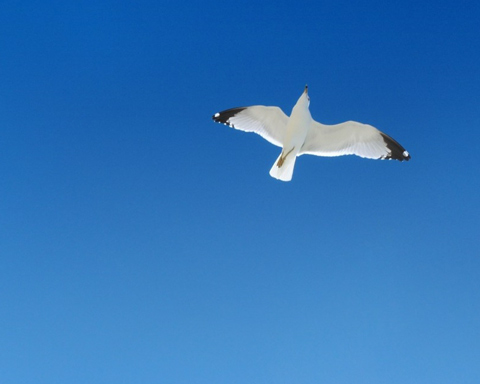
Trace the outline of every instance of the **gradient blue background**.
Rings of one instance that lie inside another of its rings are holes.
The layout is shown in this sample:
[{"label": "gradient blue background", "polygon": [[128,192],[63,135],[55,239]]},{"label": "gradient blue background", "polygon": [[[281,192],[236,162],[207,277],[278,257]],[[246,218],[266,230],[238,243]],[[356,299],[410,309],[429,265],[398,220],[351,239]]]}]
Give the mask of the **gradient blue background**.
[{"label": "gradient blue background", "polygon": [[[75,1],[2,1],[0,17],[0,382],[6,383],[480,383],[480,205],[479,201],[480,79],[479,1],[320,1]],[[299,157],[292,183],[281,183],[267,175],[280,150],[259,137],[213,123],[210,116],[223,109],[254,104],[279,105],[288,114],[308,82],[313,118],[329,125],[351,119],[372,124],[398,140],[413,156],[409,163],[367,160],[351,156],[338,158]]]}]

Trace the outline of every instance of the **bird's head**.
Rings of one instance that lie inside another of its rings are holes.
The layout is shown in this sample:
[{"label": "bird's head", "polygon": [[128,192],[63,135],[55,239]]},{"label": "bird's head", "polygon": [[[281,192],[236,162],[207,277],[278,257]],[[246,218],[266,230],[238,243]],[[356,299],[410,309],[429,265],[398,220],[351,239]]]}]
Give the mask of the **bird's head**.
[{"label": "bird's head", "polygon": [[298,106],[302,105],[308,108],[310,103],[310,98],[308,94],[308,85],[306,85],[302,94],[298,100],[297,103]]}]

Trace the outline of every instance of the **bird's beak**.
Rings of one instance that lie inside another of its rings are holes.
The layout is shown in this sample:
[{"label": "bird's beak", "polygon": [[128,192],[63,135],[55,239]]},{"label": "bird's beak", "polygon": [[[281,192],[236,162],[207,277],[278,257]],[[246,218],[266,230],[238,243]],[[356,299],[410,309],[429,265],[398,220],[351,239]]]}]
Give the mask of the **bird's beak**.
[{"label": "bird's beak", "polygon": [[305,94],[308,94],[308,85],[306,85],[304,91]]}]

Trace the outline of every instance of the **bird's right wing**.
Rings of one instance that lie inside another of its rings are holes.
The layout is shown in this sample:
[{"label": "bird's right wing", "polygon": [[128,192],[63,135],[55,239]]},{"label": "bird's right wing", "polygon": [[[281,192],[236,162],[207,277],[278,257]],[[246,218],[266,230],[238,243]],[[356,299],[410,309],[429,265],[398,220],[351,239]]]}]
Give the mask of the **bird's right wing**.
[{"label": "bird's right wing", "polygon": [[393,159],[401,161],[410,160],[410,155],[397,141],[370,125],[351,121],[334,125],[326,125],[313,121],[302,148],[299,154],[308,154],[320,156],[328,156],[355,155],[366,158],[375,159]]},{"label": "bird's right wing", "polygon": [[285,114],[279,107],[259,106],[252,106],[248,107],[241,107],[229,109],[215,114],[212,118],[215,122],[222,123],[236,129],[248,132],[255,132],[271,143],[277,146],[282,147],[288,121],[288,118]]}]

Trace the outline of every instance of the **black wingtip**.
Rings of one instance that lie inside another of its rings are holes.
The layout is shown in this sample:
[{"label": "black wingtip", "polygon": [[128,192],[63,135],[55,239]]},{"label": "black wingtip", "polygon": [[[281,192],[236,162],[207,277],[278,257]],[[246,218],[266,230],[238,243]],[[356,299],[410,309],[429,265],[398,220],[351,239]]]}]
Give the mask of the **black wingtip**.
[{"label": "black wingtip", "polygon": [[410,154],[395,140],[389,136],[385,134],[381,133],[382,136],[385,142],[387,147],[390,151],[390,153],[384,158],[389,159],[390,159],[402,161],[409,161],[411,158]]},{"label": "black wingtip", "polygon": [[228,120],[240,112],[246,109],[246,107],[235,107],[237,108],[233,108],[214,114],[211,118],[216,122],[225,124],[229,125],[229,124]]}]

